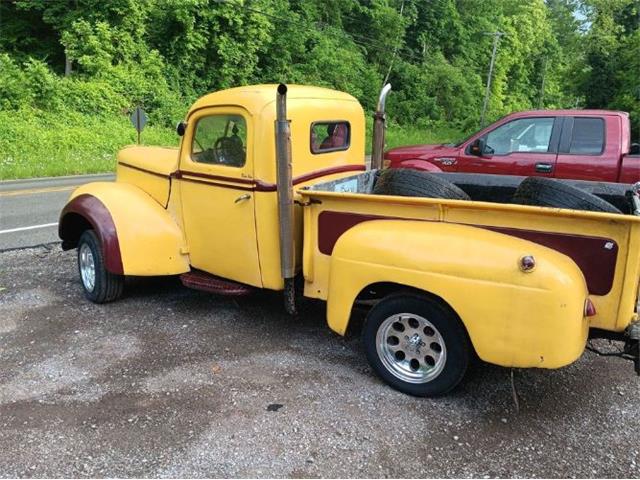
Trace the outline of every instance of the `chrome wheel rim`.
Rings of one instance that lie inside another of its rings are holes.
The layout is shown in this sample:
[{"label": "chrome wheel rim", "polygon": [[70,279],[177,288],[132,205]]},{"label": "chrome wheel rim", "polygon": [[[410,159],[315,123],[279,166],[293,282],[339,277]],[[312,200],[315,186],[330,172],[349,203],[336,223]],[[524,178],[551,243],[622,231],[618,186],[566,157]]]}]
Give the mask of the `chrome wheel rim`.
[{"label": "chrome wheel rim", "polygon": [[80,246],[79,257],[79,263],[81,278],[84,286],[87,291],[92,292],[95,287],[95,279],[96,275],[95,270],[95,263],[93,254],[88,244],[84,243]]},{"label": "chrome wheel rim", "polygon": [[376,337],[376,349],[379,358],[387,370],[396,377],[405,382],[417,384],[426,383],[436,378],[442,371],[445,365],[447,353],[446,346],[442,336],[435,326],[424,317],[410,313],[401,313],[389,317],[380,325]]}]

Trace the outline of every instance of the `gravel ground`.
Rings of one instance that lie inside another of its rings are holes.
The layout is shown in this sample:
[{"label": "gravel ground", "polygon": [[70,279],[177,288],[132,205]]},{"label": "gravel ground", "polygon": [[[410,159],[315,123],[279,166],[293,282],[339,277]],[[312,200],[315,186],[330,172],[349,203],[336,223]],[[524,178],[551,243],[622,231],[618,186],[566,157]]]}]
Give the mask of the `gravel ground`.
[{"label": "gravel ground", "polygon": [[444,399],[418,399],[403,395],[382,384],[367,365],[357,333],[341,339],[325,326],[323,304],[312,304],[299,319],[288,318],[282,311],[279,296],[263,293],[237,301],[184,289],[175,279],[133,280],[123,301],[101,307],[84,300],[76,271],[74,252],[63,253],[55,246],[0,253],[0,476],[7,477],[226,477],[495,477],[640,477],[640,380],[634,376],[631,363],[587,355],[573,365],[557,371],[515,370],[515,382],[520,398],[520,412],[515,409],[510,386],[510,370],[482,364],[474,367],[461,386]]}]

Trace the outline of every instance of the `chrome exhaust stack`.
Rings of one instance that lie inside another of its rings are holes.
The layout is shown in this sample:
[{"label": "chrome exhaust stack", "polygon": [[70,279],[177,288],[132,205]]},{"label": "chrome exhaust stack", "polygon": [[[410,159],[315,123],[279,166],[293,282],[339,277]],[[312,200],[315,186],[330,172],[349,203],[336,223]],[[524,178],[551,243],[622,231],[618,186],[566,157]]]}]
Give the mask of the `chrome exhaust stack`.
[{"label": "chrome exhaust stack", "polygon": [[291,149],[291,133],[290,122],[287,118],[287,88],[286,84],[280,84],[277,89],[275,133],[276,138],[277,188],[281,273],[284,283],[285,310],[290,314],[296,314],[295,291],[295,256],[294,233],[294,212]]},{"label": "chrome exhaust stack", "polygon": [[374,116],[372,144],[371,161],[371,169],[378,169],[382,168],[383,162],[383,157],[385,142],[385,129],[386,117],[385,112],[386,98],[391,90],[391,84],[387,83],[383,87],[380,94],[375,114]]}]

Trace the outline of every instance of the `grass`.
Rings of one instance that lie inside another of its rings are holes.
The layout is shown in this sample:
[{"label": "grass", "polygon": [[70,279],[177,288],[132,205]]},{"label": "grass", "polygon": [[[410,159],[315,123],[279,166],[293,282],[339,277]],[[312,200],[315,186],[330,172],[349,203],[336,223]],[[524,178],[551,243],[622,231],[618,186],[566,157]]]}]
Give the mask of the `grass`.
[{"label": "grass", "polygon": [[[4,126],[0,132],[0,180],[24,178],[110,172],[115,170],[115,156],[118,150],[124,146],[136,143],[136,133],[127,116],[99,116],[79,114],[74,112],[58,112],[54,113],[31,110],[14,112],[0,111],[0,124]],[[148,125],[142,132],[141,139],[143,144],[174,146],[178,144],[178,138],[173,129]]]},{"label": "grass", "polygon": [[[429,128],[404,125],[391,124],[387,128],[385,136],[386,145],[386,149],[402,146],[421,144],[435,144],[452,142],[461,140],[466,137],[466,133],[456,128],[444,127],[439,127]],[[367,153],[370,153],[371,145],[371,140],[369,139],[367,145]]]},{"label": "grass", "polygon": [[[69,111],[57,112],[47,112],[26,109],[18,112],[0,111],[0,124],[4,126],[0,131],[0,180],[108,172],[115,171],[115,155],[121,147],[136,143],[136,133],[127,116],[101,116],[81,114]],[[413,126],[392,125],[388,127],[386,138],[387,148],[422,143],[441,143],[463,138],[463,132],[449,128],[424,129]],[[147,124],[141,135],[142,143],[148,145],[177,146],[179,140],[173,128],[155,126]],[[366,149],[369,154],[371,146],[371,121],[367,118],[367,130]]]}]

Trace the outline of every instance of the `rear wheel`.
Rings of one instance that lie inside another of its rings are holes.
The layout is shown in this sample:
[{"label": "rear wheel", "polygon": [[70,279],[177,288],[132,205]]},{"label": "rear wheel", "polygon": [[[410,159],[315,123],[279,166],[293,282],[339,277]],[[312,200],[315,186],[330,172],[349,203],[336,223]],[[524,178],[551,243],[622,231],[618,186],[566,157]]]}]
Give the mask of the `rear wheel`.
[{"label": "rear wheel", "polygon": [[104,259],[98,238],[93,230],[86,230],[80,237],[77,249],[78,267],[81,281],[85,295],[89,300],[95,303],[104,303],[116,300],[122,295],[124,284],[124,276],[111,273],[106,270]]},{"label": "rear wheel", "polygon": [[437,301],[411,294],[390,296],[380,301],[368,314],[363,331],[363,341],[368,361],[381,378],[394,388],[408,394],[418,396],[437,396],[447,393],[461,381],[468,366],[472,350],[466,331],[458,318],[454,313]]}]

